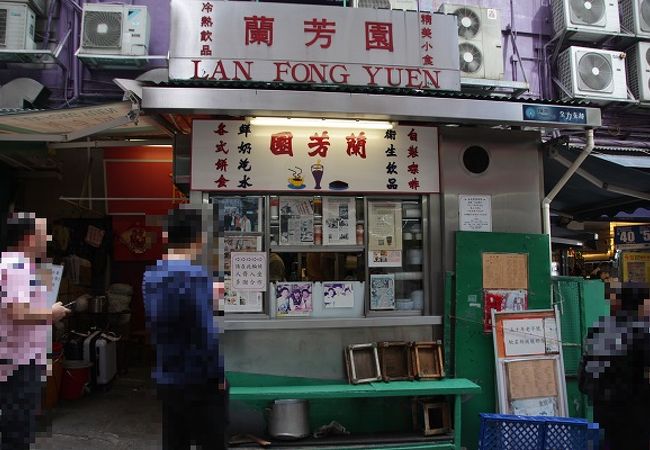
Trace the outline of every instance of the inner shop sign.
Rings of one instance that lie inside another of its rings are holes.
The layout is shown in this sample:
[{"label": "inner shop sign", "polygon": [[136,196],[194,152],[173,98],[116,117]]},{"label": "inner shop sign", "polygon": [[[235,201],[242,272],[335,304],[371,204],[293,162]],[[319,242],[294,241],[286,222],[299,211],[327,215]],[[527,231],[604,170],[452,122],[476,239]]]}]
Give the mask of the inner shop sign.
[{"label": "inner shop sign", "polygon": [[252,125],[242,120],[195,120],[193,124],[191,170],[191,189],[206,191],[267,191],[276,192],[283,191],[328,192],[343,191],[359,193],[375,192],[390,193],[439,193],[438,150],[437,129],[432,127],[397,126],[393,129],[329,128],[325,126],[303,127],[288,127]]},{"label": "inner shop sign", "polygon": [[171,0],[172,18],[169,69],[169,79],[174,80],[196,80],[216,82],[238,82],[255,81],[278,83],[322,84],[460,91],[460,80],[456,16],[363,8],[350,8],[300,5],[192,0]]}]

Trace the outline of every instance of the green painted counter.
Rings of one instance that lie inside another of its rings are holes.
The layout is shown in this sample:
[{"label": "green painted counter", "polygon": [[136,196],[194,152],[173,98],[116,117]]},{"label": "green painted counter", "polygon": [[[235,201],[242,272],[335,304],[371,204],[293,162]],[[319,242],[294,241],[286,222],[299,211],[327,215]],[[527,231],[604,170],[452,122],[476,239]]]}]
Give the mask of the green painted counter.
[{"label": "green painted counter", "polygon": [[466,379],[444,379],[440,380],[398,381],[385,383],[381,382],[355,385],[345,384],[335,384],[304,386],[265,386],[243,387],[231,386],[230,391],[230,398],[234,400],[270,400],[286,398],[305,399],[359,398],[411,396],[453,395],[464,394],[475,394],[480,392],[481,388],[476,384]]}]

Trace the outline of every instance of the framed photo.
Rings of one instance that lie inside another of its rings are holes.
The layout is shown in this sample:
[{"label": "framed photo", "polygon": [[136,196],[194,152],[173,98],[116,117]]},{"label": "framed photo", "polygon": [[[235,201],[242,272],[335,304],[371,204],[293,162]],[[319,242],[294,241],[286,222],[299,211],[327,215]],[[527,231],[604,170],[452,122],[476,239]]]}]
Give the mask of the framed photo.
[{"label": "framed photo", "polygon": [[279,213],[280,225],[280,245],[313,245],[314,241],[314,222],[313,197],[280,197]]},{"label": "framed photo", "polygon": [[313,283],[309,282],[296,282],[292,283],[275,283],[276,309],[276,317],[310,316],[313,310]]},{"label": "framed photo", "polygon": [[395,278],[394,274],[370,274],[370,310],[391,310],[395,309]]},{"label": "framed photo", "polygon": [[218,230],[224,232],[258,233],[261,232],[262,220],[262,197],[236,197],[226,198],[218,197],[213,200],[217,206]]},{"label": "framed photo", "polygon": [[323,197],[323,245],[356,245],[356,202],[354,197]]},{"label": "framed photo", "polygon": [[325,308],[350,308],[354,307],[354,283],[348,282],[323,282],[323,299]]}]

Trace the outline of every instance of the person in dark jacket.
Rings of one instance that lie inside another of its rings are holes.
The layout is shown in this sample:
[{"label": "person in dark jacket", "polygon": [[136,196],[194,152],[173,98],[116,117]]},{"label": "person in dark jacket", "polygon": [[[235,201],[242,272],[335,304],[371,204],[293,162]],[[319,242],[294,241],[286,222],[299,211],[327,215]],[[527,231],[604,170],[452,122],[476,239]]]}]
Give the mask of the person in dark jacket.
[{"label": "person in dark jacket", "polygon": [[163,238],[167,240],[168,250],[161,260],[144,274],[143,289],[147,323],[156,352],[156,363],[152,376],[157,386],[163,409],[163,450],[189,450],[193,443],[203,450],[225,449],[225,427],[227,420],[227,397],[222,356],[219,350],[218,333],[213,321],[213,281],[207,269],[199,262],[207,233],[202,231],[202,219],[200,211],[189,209],[176,209],[169,214]]},{"label": "person in dark jacket", "polygon": [[601,319],[588,331],[579,373],[579,389],[590,398],[594,407],[594,419],[604,431],[605,441],[605,450],[650,450],[650,429],[648,415],[650,407],[650,293],[647,286],[635,283],[623,283],[621,288],[607,287],[615,314]]}]

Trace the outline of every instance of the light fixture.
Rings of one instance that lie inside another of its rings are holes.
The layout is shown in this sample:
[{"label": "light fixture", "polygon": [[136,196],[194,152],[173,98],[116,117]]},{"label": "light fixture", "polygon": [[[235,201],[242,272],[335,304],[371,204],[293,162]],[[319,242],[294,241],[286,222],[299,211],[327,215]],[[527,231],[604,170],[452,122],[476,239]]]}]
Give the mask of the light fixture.
[{"label": "light fixture", "polygon": [[355,120],[353,119],[329,119],[307,118],[266,117],[254,117],[250,118],[250,125],[261,126],[282,126],[305,127],[351,128],[372,129],[393,129],[394,126],[392,122],[384,121]]}]

